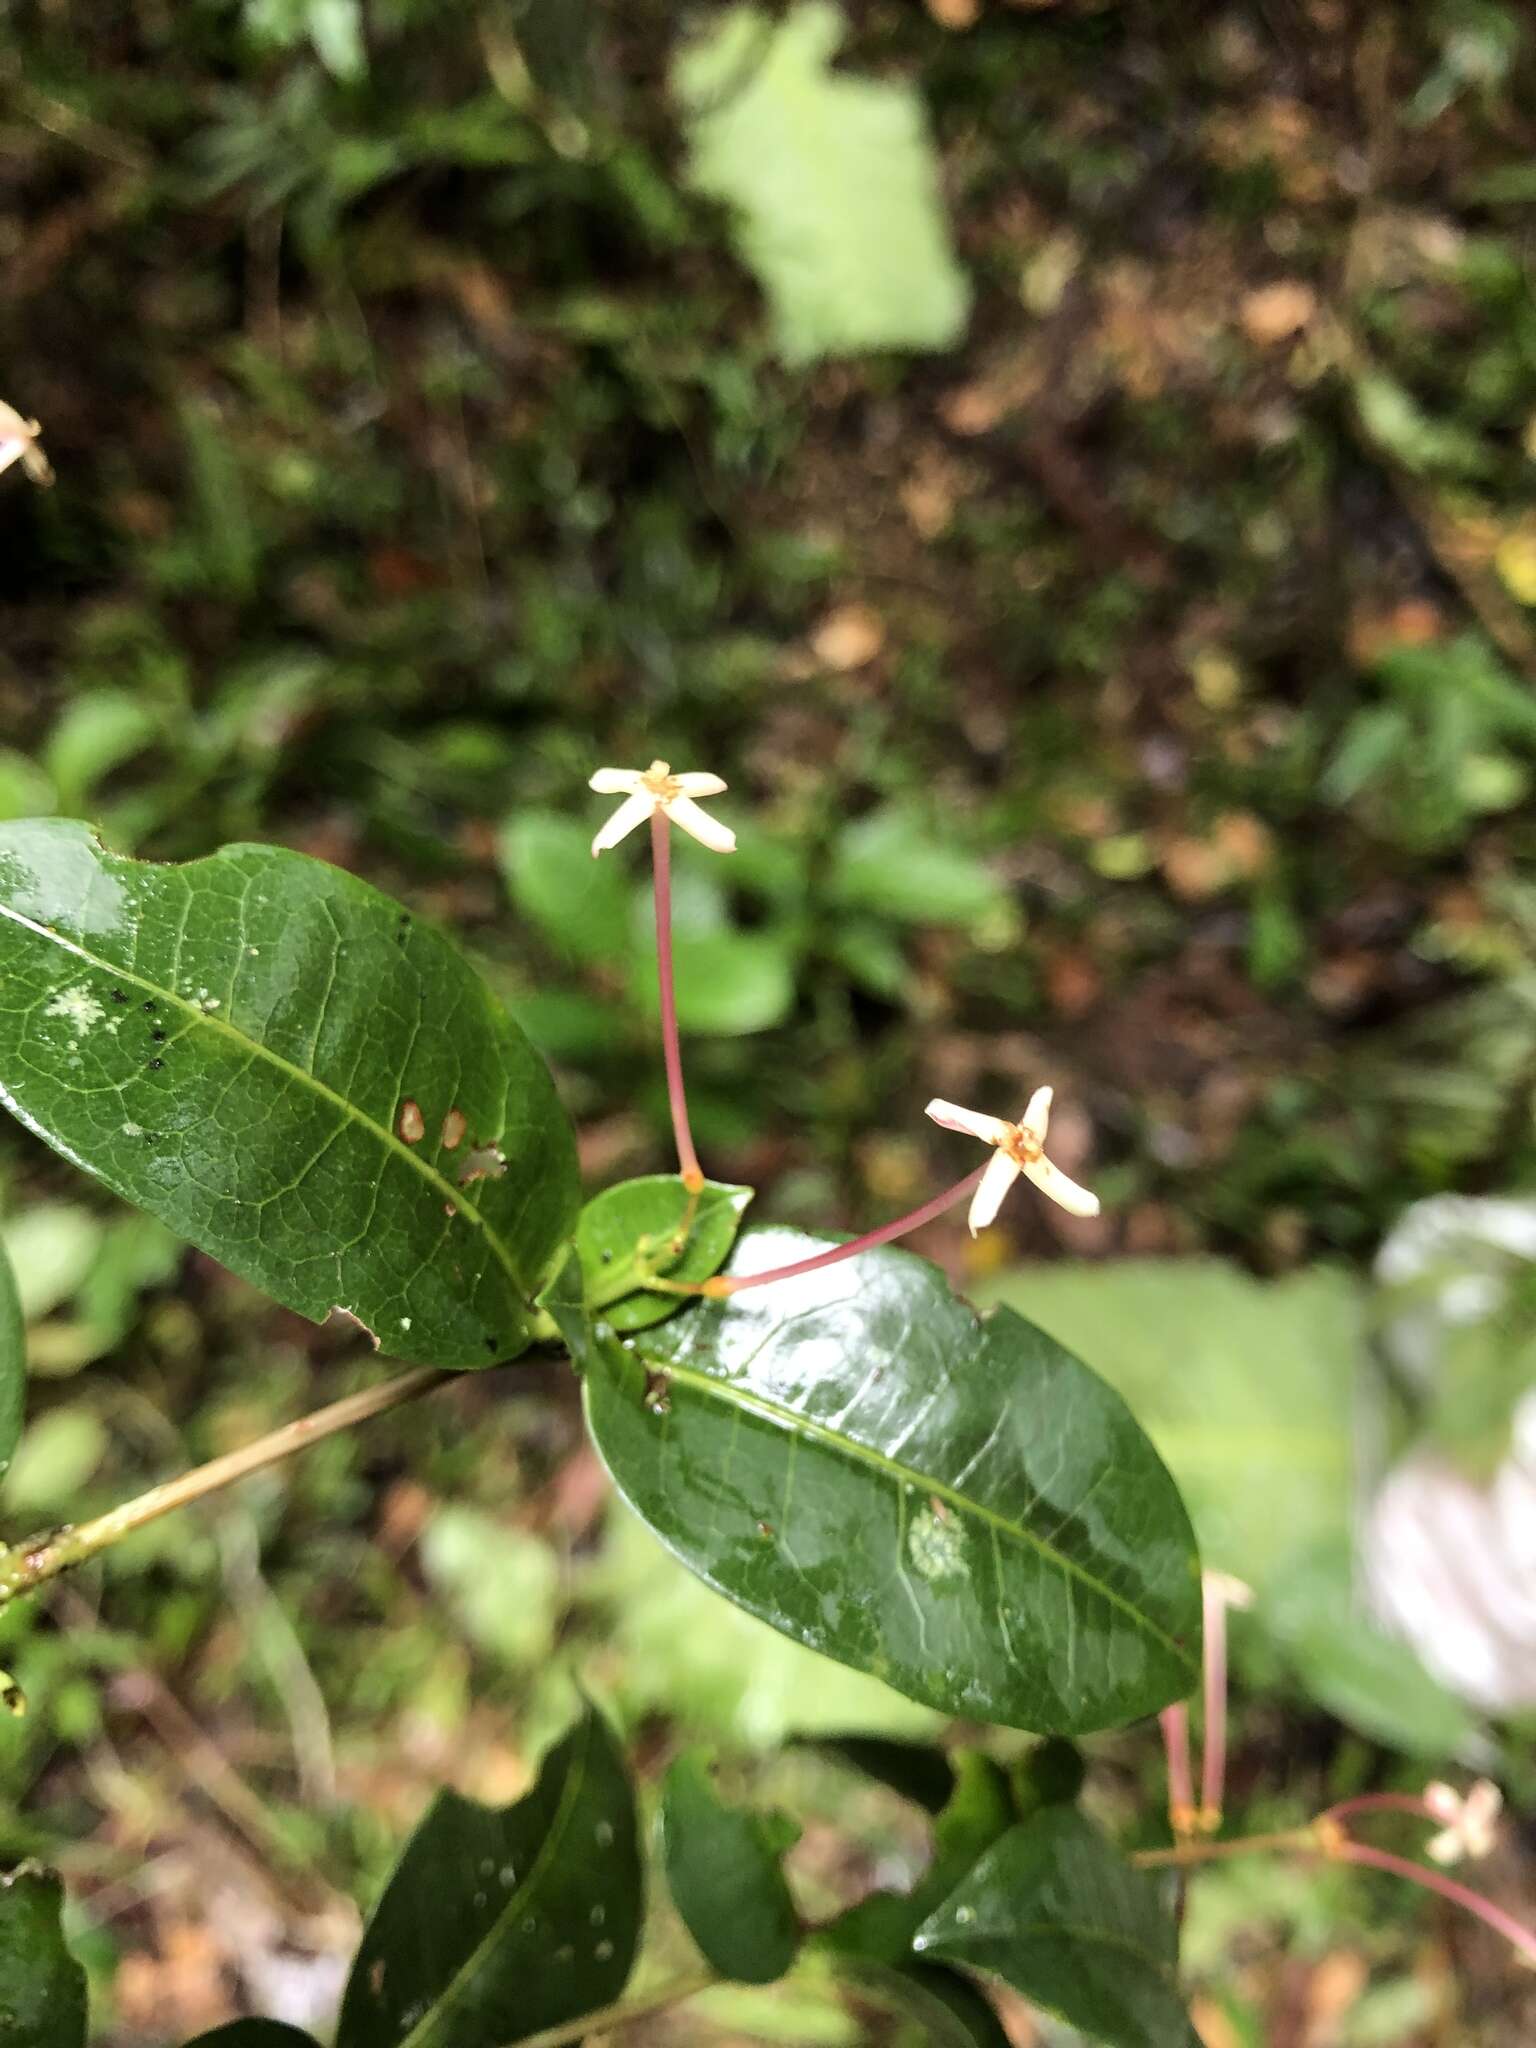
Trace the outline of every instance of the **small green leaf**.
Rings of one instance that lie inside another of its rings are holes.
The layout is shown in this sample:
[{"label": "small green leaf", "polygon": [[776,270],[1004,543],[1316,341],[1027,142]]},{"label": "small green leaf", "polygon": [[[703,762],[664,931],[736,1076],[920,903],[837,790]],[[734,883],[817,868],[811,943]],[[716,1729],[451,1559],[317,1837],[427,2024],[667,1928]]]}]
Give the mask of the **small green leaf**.
[{"label": "small green leaf", "polygon": [[921,2026],[923,2048],[1010,2048],[1010,2038],[983,1994],[962,1974],[938,1965],[911,1962],[899,1967],[850,1957],[842,1962],[839,1974],[877,2003],[884,2013],[894,2013]]},{"label": "small green leaf", "polygon": [[914,1888],[905,1894],[874,1891],[825,1928],[822,1938],[828,1947],[840,1954],[895,1965],[906,1962],[918,1927],[942,1904],[984,1853],[1009,1829],[1016,1817],[1006,1774],[989,1758],[974,1749],[957,1755],[955,1784],[949,1800],[935,1822],[933,1859]]},{"label": "small green leaf", "polygon": [[1005,1835],[919,1930],[915,1946],[926,1956],[993,1972],[1037,2004],[1111,2048],[1190,2048],[1193,2033],[1177,1986],[1177,1939],[1173,1922],[1153,1883],[1130,1865],[1081,1813],[1055,1806]]},{"label": "small green leaf", "polygon": [[673,79],[688,110],[689,176],[695,188],[734,207],[739,251],[768,294],[779,353],[791,364],[874,349],[934,350],[950,347],[964,329],[970,291],[952,253],[939,193],[937,162],[919,99],[909,85],[834,72],[831,62],[843,34],[843,16],[825,0],[802,0],[781,21],[753,6],[731,6],[681,55]]},{"label": "small green leaf", "polygon": [[622,862],[591,858],[589,832],[574,820],[553,812],[523,811],[505,821],[499,839],[500,864],[514,901],[560,951],[575,959],[620,963],[629,957],[632,884]]},{"label": "small green leaf", "polygon": [[20,1439],[23,1425],[26,1387],[26,1331],[14,1275],[5,1251],[0,1248],[0,1481],[8,1473]]},{"label": "small green leaf", "polygon": [[497,2048],[615,2001],[632,1966],[642,1911],[642,1880],[633,1799],[617,1745],[602,1718],[590,1707],[570,1735],[549,1755],[533,1791],[510,1809],[490,1810],[450,1792],[441,1793],[407,1846],[366,1929],[343,2000],[335,2048]]},{"label": "small green leaf", "polygon": [[[716,1590],[800,1641],[943,1711],[1051,1733],[1123,1723],[1189,1693],[1199,1673],[1198,1567],[1189,1523],[1170,1478],[1120,1397],[1048,1337],[1008,1311],[981,1322],[930,1264],[881,1249],[842,1265],[695,1306],[623,1343],[599,1329],[584,1382],[589,1427],[619,1489],[667,1546]],[[728,1271],[758,1273],[827,1249],[827,1242],[778,1228],[740,1238]]]},{"label": "small green leaf", "polygon": [[47,820],[0,827],[0,931],[4,931],[7,1003],[0,1011],[0,1101],[68,1158],[293,1309],[318,1321],[338,1306],[363,1322],[392,1356],[463,1368],[515,1355],[527,1344],[532,1299],[575,1219],[578,1197],[574,1141],[544,1064],[450,942],[364,883],[324,864],[276,847],[237,846],[177,868],[108,855],[82,825]]},{"label": "small green leaf", "polygon": [[85,1973],[66,1948],[61,1928],[62,1886],[57,1876],[25,1867],[9,1877],[0,1877],[0,2048],[83,2048],[87,2026],[87,1990]]},{"label": "small green leaf", "polygon": [[919,820],[898,807],[880,810],[846,827],[838,837],[826,888],[833,900],[843,906],[912,922],[972,925],[996,913],[1008,900],[999,882],[981,862],[954,846],[935,839]]},{"label": "small green leaf", "polygon": [[260,2018],[243,2018],[226,2024],[196,2038],[186,2048],[316,2048],[314,2037],[308,2033],[282,2022]]},{"label": "small green leaf", "polygon": [[798,1837],[798,1828],[777,1816],[765,1816],[725,1804],[713,1790],[704,1761],[695,1753],[679,1757],[668,1773],[663,1792],[662,1837],[666,1874],[674,1903],[705,1960],[720,1976],[751,1983],[773,1982],[791,1968],[800,1942],[800,1926],[782,1868],[782,1857]]},{"label": "small green leaf", "polygon": [[588,1302],[614,1330],[629,1332],[661,1322],[678,1310],[683,1299],[662,1293],[640,1291],[646,1278],[660,1275],[679,1282],[699,1282],[716,1274],[728,1255],[753,1192],[749,1187],[706,1182],[696,1199],[677,1176],[655,1175],[633,1179],[605,1190],[585,1206],[577,1223],[576,1242]]}]

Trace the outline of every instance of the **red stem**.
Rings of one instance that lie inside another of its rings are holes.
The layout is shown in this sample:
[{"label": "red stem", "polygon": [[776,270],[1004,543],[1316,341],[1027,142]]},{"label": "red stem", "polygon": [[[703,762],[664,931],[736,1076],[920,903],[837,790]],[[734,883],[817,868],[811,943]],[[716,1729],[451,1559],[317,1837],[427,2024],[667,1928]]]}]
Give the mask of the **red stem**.
[{"label": "red stem", "polygon": [[1220,1819],[1225,1785],[1227,1737],[1227,1633],[1225,1596],[1207,1578],[1204,1583],[1204,1717],[1201,1786],[1201,1819],[1206,1826],[1214,1828]]},{"label": "red stem", "polygon": [[1353,1796],[1328,1807],[1319,1818],[1342,1822],[1348,1816],[1387,1811],[1404,1813],[1440,1826],[1445,1825],[1420,1796],[1400,1793],[1380,1792]]},{"label": "red stem", "polygon": [[669,1103],[681,1178],[687,1188],[695,1192],[705,1183],[691,1137],[683,1077],[675,992],[671,927],[669,819],[659,808],[650,817],[654,881],[654,896],[661,1023]]},{"label": "red stem", "polygon": [[985,1170],[985,1165],[912,1212],[861,1237],[817,1255],[769,1271],[745,1276],[719,1275],[703,1284],[703,1292],[719,1297],[827,1267],[888,1242],[927,1223],[972,1193]]},{"label": "red stem", "polygon": [[1339,1844],[1333,1853],[1340,1860],[1378,1869],[1413,1882],[1473,1914],[1509,1941],[1528,1960],[1536,1963],[1536,1935],[1485,1897],[1429,1867],[1352,1840]]},{"label": "red stem", "polygon": [[1187,1830],[1194,1811],[1188,1707],[1181,1702],[1162,1710],[1158,1717],[1164,1743],[1167,1762],[1169,1816],[1175,1835]]}]

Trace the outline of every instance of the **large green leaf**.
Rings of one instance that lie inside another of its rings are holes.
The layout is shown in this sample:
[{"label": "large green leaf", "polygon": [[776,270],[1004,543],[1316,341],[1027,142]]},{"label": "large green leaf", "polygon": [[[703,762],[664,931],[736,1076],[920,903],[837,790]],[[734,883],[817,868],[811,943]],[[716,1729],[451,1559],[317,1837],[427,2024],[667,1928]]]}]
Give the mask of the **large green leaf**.
[{"label": "large green leaf", "polygon": [[662,1321],[677,1310],[684,1298],[642,1289],[646,1276],[663,1275],[675,1281],[698,1282],[715,1274],[728,1254],[753,1191],[749,1187],[709,1182],[694,1197],[678,1176],[653,1175],[622,1182],[600,1193],[585,1205],[578,1222],[575,1240],[587,1299],[616,1331],[632,1331]]},{"label": "large green leaf", "polygon": [[909,921],[970,925],[1006,909],[1008,900],[1000,883],[980,861],[951,844],[935,839],[916,816],[896,805],[875,812],[843,829],[836,842],[826,883],[828,896],[841,905]]},{"label": "large green leaf", "polygon": [[549,1755],[534,1789],[520,1803],[498,1812],[445,1791],[436,1800],[409,1843],[366,1929],[344,1997],[335,2048],[498,2048],[612,2002],[623,1988],[633,1960],[643,1906],[636,1816],[622,1757],[603,1719],[590,1707],[571,1734]]},{"label": "large green leaf", "polygon": [[802,0],[779,22],[757,7],[731,6],[686,50],[675,68],[675,84],[688,110],[689,177],[699,190],[733,207],[740,253],[768,293],[778,351],[790,363],[872,349],[942,349],[954,343],[965,325],[969,288],[953,257],[939,195],[937,165],[920,102],[908,84],[849,76],[830,67],[843,31],[842,15],[828,0]]},{"label": "large green leaf", "polygon": [[745,1982],[766,1983],[785,1975],[795,1959],[801,1931],[781,1863],[800,1832],[792,1822],[728,1805],[717,1795],[701,1757],[692,1752],[677,1759],[666,1776],[662,1804],[662,1838],[668,1882],[674,1903],[704,1958],[719,1975]]},{"label": "large green leaf", "polygon": [[[1121,1399],[1059,1345],[1009,1311],[981,1321],[926,1261],[883,1249],[836,1267],[703,1304],[622,1342],[600,1328],[584,1378],[589,1427],[621,1491],[667,1545],[714,1588],[791,1636],[942,1710],[1017,1726],[1064,1732],[1121,1723],[1189,1692],[1199,1669],[1198,1569],[1190,1527],[1172,1481]],[[828,1247],[795,1231],[775,1228],[742,1237],[727,1270],[754,1274]]]},{"label": "large green leaf", "polygon": [[0,1481],[8,1472],[21,1435],[24,1413],[26,1370],[26,1332],[13,1270],[4,1250],[0,1248]]},{"label": "large green leaf", "polygon": [[335,1306],[360,1319],[392,1355],[450,1366],[484,1365],[526,1344],[532,1295],[574,1221],[578,1196],[573,1139],[544,1064],[447,939],[356,878],[282,848],[238,845],[184,866],[156,866],[110,855],[77,823],[46,821],[0,827],[0,925],[6,973],[0,1003],[0,1100],[66,1156],[300,1313],[319,1321]]},{"label": "large green leaf", "polygon": [[567,816],[552,812],[520,811],[504,822],[497,845],[503,872],[517,907],[536,922],[559,950],[577,960],[602,960],[616,966],[629,957],[632,884],[623,862],[590,857],[591,831]]},{"label": "large green leaf", "polygon": [[1006,1834],[918,1931],[916,1946],[924,1955],[994,1972],[1037,2004],[1113,2048],[1191,2048],[1194,2039],[1177,1984],[1177,1936],[1154,1883],[1132,1867],[1092,1824],[1074,1809],[1055,1807]]},{"label": "large green leaf", "polygon": [[61,1926],[62,1886],[55,1875],[25,1868],[9,1877],[0,1877],[0,2048],[84,2048],[87,2023],[87,1990],[85,1972],[65,1947]]}]

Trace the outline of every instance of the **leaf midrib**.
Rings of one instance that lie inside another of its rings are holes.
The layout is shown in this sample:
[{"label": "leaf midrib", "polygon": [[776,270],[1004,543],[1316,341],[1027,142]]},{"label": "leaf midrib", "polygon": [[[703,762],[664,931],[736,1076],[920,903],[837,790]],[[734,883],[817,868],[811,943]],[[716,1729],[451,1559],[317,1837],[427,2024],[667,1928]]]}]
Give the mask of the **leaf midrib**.
[{"label": "leaf midrib", "polygon": [[667,1362],[659,1367],[673,1381],[679,1381],[728,1405],[734,1403],[800,1435],[834,1447],[900,1484],[910,1484],[995,1529],[1021,1540],[1067,1576],[1076,1579],[1164,1647],[1182,1667],[1195,1672],[1196,1663],[1173,1637],[1125,1597],[1033,1532],[931,1474],[918,1471],[791,1408],[775,1403],[764,1396],[681,1365]]},{"label": "leaf midrib", "polygon": [[589,1752],[594,1730],[590,1718],[584,1726],[581,1754],[573,1760],[549,1828],[525,1879],[510,1893],[501,1912],[468,1957],[461,1964],[416,2026],[398,2042],[397,2048],[426,2048],[437,2036],[437,2030],[461,1994],[491,1959],[507,1920],[515,1910],[521,1911],[536,1892],[549,1864],[559,1851],[573,1808],[584,1787]]},{"label": "leaf midrib", "polygon": [[345,1116],[377,1137],[387,1150],[404,1159],[414,1171],[484,1233],[485,1240],[508,1275],[520,1300],[528,1302],[522,1279],[507,1247],[472,1200],[388,1128],[365,1114],[330,1085],[223,1018],[205,1010],[141,972],[104,959],[79,943],[0,901],[0,916],[117,980],[128,982],[175,1007],[197,1028],[228,1038],[337,1108]]}]

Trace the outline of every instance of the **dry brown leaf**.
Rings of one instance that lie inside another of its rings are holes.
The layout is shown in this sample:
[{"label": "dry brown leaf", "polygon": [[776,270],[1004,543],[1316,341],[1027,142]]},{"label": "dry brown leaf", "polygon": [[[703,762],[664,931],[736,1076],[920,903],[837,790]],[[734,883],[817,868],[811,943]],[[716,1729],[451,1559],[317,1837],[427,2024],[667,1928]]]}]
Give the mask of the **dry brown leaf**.
[{"label": "dry brown leaf", "polygon": [[885,643],[885,625],[880,615],[867,605],[852,603],[837,607],[826,615],[813,631],[810,640],[811,650],[821,664],[839,674],[865,666],[879,654]]},{"label": "dry brown leaf", "polygon": [[1244,332],[1255,345],[1271,346],[1292,338],[1311,322],[1317,312],[1317,298],[1312,288],[1300,279],[1280,280],[1252,291],[1243,299],[1240,315]]}]

